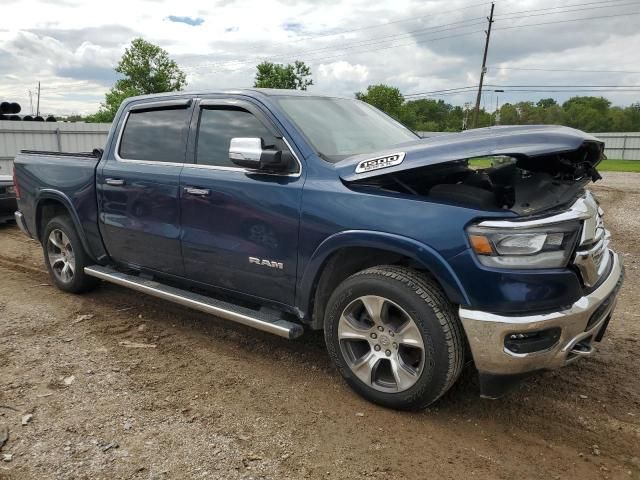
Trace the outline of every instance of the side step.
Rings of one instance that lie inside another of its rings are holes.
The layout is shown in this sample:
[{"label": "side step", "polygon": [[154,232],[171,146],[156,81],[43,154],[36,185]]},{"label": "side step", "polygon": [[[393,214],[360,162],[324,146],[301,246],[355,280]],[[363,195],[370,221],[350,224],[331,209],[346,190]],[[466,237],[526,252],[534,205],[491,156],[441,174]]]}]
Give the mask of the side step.
[{"label": "side step", "polygon": [[304,329],[301,325],[284,320],[276,315],[239,306],[223,301],[142,278],[117,271],[109,267],[94,265],[84,269],[85,274],[112,283],[122,286],[210,314],[289,339],[293,339],[302,335]]}]

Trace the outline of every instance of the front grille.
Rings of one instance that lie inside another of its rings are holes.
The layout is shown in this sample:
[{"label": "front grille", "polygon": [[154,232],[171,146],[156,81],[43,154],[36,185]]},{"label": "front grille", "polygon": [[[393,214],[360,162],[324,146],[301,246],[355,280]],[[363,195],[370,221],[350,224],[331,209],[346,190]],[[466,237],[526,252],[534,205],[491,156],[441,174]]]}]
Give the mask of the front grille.
[{"label": "front grille", "polygon": [[579,244],[576,251],[574,263],[580,273],[583,282],[586,287],[592,287],[596,285],[601,276],[606,272],[608,264],[610,260],[610,255],[607,256],[609,240],[609,232],[605,229],[602,217],[603,213],[592,196],[588,194],[584,202],[589,214],[584,220]]}]

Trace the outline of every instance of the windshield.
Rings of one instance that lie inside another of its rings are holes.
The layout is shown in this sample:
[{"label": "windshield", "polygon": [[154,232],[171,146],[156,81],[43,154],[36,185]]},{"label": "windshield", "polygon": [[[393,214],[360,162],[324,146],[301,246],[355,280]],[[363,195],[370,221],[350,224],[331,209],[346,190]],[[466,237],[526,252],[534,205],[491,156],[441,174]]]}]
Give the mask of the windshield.
[{"label": "windshield", "polygon": [[372,152],[405,142],[414,141],[419,137],[402,125],[364,102],[356,100],[324,97],[278,96],[272,98],[299,128],[319,153],[329,162],[336,162],[352,155]]}]

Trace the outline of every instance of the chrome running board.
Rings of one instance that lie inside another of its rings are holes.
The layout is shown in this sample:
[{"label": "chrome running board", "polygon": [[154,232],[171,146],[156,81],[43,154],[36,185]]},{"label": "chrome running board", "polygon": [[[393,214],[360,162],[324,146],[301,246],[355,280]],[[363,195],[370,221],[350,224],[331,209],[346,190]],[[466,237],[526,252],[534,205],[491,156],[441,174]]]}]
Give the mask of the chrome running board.
[{"label": "chrome running board", "polygon": [[270,312],[258,311],[188,291],[180,289],[136,276],[116,271],[109,267],[94,265],[84,269],[85,274],[112,283],[122,286],[222,318],[289,339],[293,339],[302,335],[304,329],[301,325],[285,320]]}]

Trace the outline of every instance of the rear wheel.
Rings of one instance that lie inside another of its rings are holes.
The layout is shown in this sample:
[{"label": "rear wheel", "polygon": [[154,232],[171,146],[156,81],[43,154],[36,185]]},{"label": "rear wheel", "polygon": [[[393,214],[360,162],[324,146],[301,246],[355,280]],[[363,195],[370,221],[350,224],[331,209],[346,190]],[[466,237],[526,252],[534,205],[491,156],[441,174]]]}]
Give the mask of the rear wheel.
[{"label": "rear wheel", "polygon": [[96,287],[100,283],[97,279],[85,275],[84,268],[92,263],[84,250],[71,219],[67,216],[59,216],[52,219],[45,228],[42,241],[45,263],[49,272],[51,279],[58,288],[67,292],[78,293],[86,291]]},{"label": "rear wheel", "polygon": [[464,348],[461,327],[452,305],[433,281],[413,270],[404,267],[382,266],[368,269],[351,276],[336,288],[328,303],[325,321],[325,339],[330,356],[349,385],[357,392],[369,400],[388,407],[402,409],[421,409],[435,401],[451,387],[458,377],[463,365]]}]

